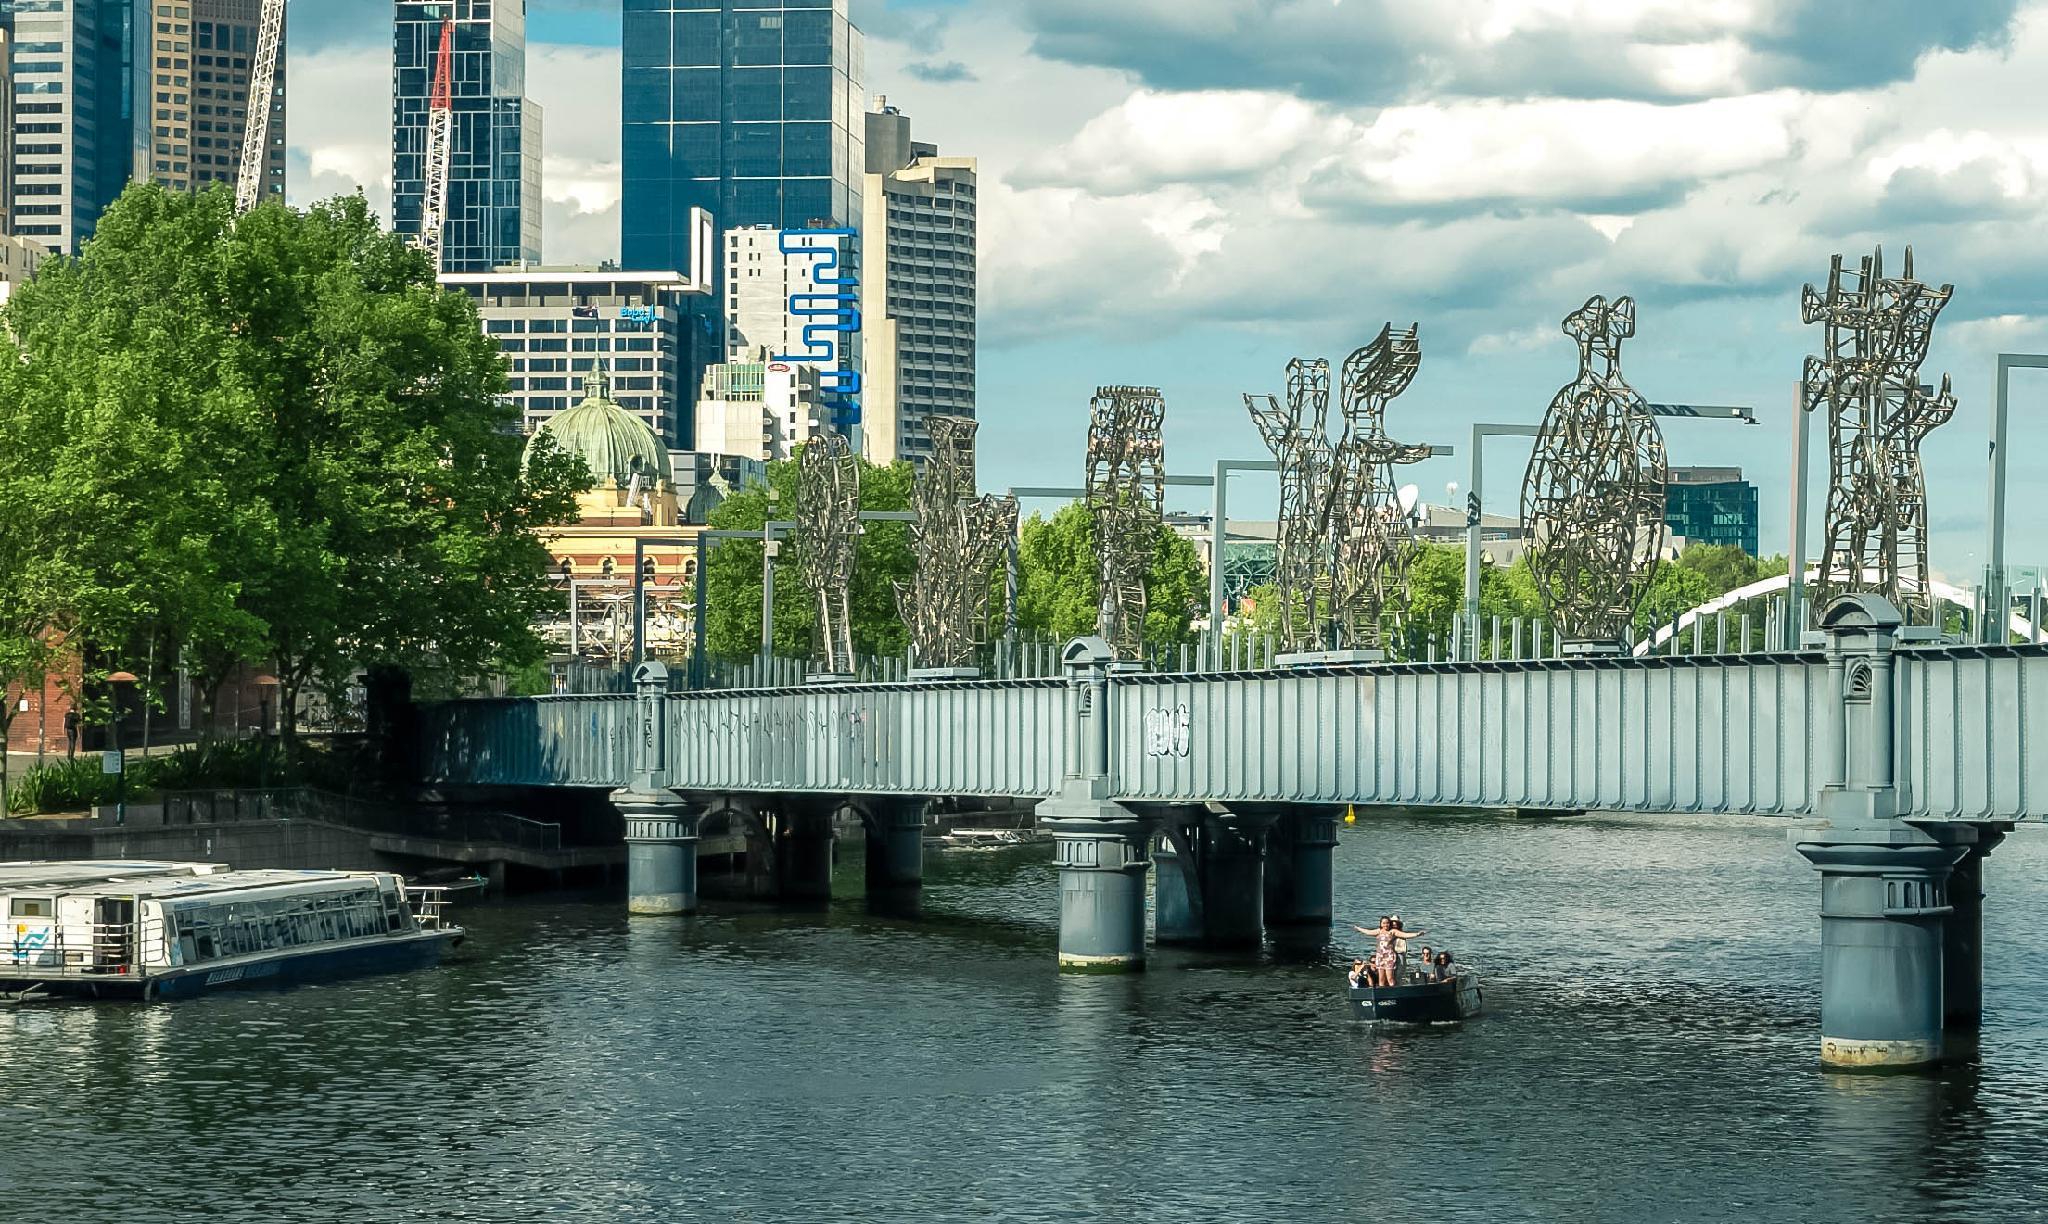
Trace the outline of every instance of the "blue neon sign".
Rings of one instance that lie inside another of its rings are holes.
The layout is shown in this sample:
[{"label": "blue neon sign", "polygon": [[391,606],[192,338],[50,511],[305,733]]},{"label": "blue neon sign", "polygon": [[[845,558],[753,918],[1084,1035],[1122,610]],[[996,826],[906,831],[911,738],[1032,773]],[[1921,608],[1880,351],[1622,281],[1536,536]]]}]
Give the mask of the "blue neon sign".
[{"label": "blue neon sign", "polygon": [[782,231],[778,237],[779,253],[805,257],[809,288],[792,289],[785,305],[791,318],[802,320],[800,352],[775,354],[776,360],[818,364],[820,388],[835,429],[843,434],[862,419],[858,400],[862,378],[852,359],[848,337],[860,333],[861,317],[858,305],[859,274],[849,258],[856,231],[847,227]]}]

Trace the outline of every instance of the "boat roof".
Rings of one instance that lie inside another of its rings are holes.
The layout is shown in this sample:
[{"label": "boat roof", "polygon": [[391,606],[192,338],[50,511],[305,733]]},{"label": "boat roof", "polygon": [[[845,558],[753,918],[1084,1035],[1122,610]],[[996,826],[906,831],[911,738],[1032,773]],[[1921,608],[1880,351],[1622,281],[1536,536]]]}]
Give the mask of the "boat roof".
[{"label": "boat roof", "polygon": [[61,888],[126,878],[159,876],[182,877],[207,876],[227,872],[226,864],[140,860],[0,861],[0,892],[27,888]]},{"label": "boat roof", "polygon": [[206,876],[185,876],[135,877],[98,881],[65,890],[67,896],[115,896],[159,900],[207,899],[226,894],[250,894],[285,895],[295,892],[335,891],[344,886],[376,885],[381,878],[398,879],[393,873],[276,869],[226,871]]}]

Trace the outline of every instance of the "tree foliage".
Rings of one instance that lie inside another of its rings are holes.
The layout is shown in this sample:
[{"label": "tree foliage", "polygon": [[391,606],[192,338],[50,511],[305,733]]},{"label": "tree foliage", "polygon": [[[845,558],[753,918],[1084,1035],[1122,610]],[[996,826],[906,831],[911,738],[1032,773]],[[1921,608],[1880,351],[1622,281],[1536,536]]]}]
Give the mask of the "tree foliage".
[{"label": "tree foliage", "polygon": [[[895,583],[910,581],[915,567],[907,523],[869,522],[857,541],[855,577],[850,600],[855,651],[875,655],[900,655],[907,646],[907,633],[896,608]],[[759,654],[761,638],[762,544],[754,540],[724,539],[712,548],[707,566],[707,651],[728,659],[749,659]],[[811,654],[818,612],[801,575],[799,549],[788,532],[781,532],[774,573],[774,653],[788,658]],[[793,460],[769,463],[766,485],[753,485],[729,497],[710,513],[711,528],[759,532],[767,519],[788,519],[796,506],[797,463]],[[864,511],[899,511],[911,508],[912,466],[902,460],[884,467],[857,458],[860,469],[860,508]]]},{"label": "tree foliage", "polygon": [[[1092,520],[1084,503],[1070,502],[1048,519],[1035,514],[1023,524],[1019,549],[1018,622],[1022,637],[1061,641],[1097,632],[1098,589]],[[1149,649],[1162,650],[1195,641],[1192,622],[1203,613],[1208,597],[1208,580],[1198,552],[1191,542],[1163,524],[1158,528],[1146,577],[1147,609],[1144,639]]]},{"label": "tree foliage", "polygon": [[[0,362],[0,452],[33,454],[1,477],[25,488],[24,518],[64,596],[48,615],[109,670],[182,649],[206,691],[239,662],[275,668],[287,735],[298,694],[311,684],[338,689],[356,667],[397,666],[445,682],[539,657],[532,621],[553,602],[539,529],[569,519],[586,477],[578,460],[547,448],[523,469],[515,413],[502,403],[503,364],[465,297],[440,290],[427,257],[378,227],[359,195],[296,211],[273,201],[237,218],[225,188],[190,195],[135,184],[106,213],[78,258],[52,261],[6,307],[14,360]],[[0,587],[36,584],[0,570]]]}]

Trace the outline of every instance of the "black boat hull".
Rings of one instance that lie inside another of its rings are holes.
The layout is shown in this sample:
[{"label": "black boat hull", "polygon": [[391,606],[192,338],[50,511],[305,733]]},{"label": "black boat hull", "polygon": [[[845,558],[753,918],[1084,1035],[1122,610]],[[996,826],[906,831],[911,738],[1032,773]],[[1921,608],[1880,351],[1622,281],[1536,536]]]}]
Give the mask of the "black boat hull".
[{"label": "black boat hull", "polygon": [[1476,976],[1466,972],[1444,982],[1416,982],[1387,987],[1355,987],[1348,990],[1354,1017],[1358,1019],[1395,1023],[1454,1023],[1478,1014],[1483,1009],[1483,990]]}]

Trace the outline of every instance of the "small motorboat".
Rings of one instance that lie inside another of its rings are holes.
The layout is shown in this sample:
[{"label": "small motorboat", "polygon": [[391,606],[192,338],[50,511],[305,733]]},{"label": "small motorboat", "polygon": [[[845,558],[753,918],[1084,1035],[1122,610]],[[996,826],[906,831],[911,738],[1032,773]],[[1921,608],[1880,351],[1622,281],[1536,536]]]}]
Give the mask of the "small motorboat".
[{"label": "small motorboat", "polygon": [[1399,978],[1391,987],[1357,986],[1348,989],[1355,1019],[1411,1024],[1456,1023],[1480,1013],[1483,1007],[1483,989],[1476,973],[1462,967],[1447,979]]}]

